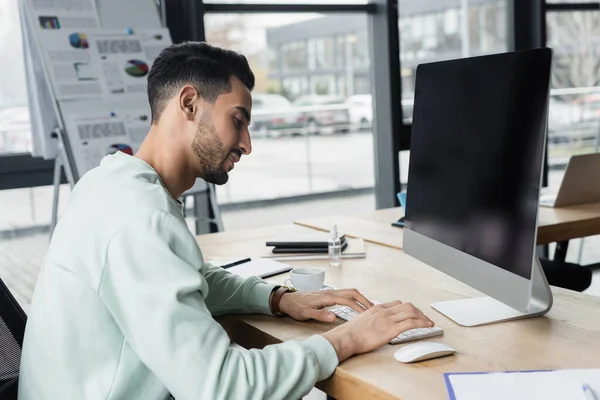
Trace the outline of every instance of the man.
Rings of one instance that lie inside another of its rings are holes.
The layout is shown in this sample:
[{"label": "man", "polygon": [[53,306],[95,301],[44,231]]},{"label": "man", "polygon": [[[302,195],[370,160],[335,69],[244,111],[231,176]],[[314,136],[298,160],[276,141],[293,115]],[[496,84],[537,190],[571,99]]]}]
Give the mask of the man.
[{"label": "man", "polygon": [[[99,167],[86,174],[75,187],[69,205],[55,231],[33,297],[22,356],[20,399],[165,399],[170,394],[177,399],[297,399],[308,393],[315,383],[330,376],[338,364],[351,356],[375,349],[403,331],[434,324],[412,305],[395,302],[374,306],[355,290],[311,293],[288,292],[287,288],[272,286],[257,278],[243,279],[204,263],[199,249],[182,216],[182,205],[176,200],[199,178],[223,185],[236,162],[252,151],[248,127],[251,117],[251,94],[255,79],[244,56],[201,43],[187,43],[166,48],[155,61],[148,77],[148,93],[152,114],[152,126],[136,157],[119,153],[106,157]],[[363,312],[359,318],[301,342],[288,342],[250,351],[231,346],[229,337],[212,316],[227,313],[286,314],[297,320],[334,321],[335,315],[321,308],[339,303]]]}]

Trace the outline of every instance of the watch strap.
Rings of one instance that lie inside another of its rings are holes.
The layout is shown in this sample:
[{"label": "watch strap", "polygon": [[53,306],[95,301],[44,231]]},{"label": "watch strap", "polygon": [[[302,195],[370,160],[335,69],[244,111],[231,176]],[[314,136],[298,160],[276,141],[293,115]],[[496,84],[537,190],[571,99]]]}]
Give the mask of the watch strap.
[{"label": "watch strap", "polygon": [[271,313],[275,316],[282,316],[284,315],[281,311],[279,307],[282,296],[286,293],[295,291],[296,290],[286,286],[276,286],[273,290],[270,300],[269,306]]}]

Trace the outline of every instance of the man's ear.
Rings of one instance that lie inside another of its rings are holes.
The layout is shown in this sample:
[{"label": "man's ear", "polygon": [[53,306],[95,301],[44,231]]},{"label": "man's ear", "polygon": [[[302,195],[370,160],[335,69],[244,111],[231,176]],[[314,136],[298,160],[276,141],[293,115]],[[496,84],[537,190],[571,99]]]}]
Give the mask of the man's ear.
[{"label": "man's ear", "polygon": [[195,119],[198,109],[198,105],[200,98],[198,92],[194,87],[190,85],[185,85],[181,90],[179,94],[179,104],[181,112],[183,112],[186,119],[192,121]]}]

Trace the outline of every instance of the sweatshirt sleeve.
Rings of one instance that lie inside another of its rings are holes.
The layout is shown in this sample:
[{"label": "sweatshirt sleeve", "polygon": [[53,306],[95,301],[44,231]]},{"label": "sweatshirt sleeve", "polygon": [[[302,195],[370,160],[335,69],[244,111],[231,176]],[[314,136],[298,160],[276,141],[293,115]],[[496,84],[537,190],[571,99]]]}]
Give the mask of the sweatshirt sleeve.
[{"label": "sweatshirt sleeve", "polygon": [[204,278],[208,284],[209,290],[208,294],[205,299],[206,305],[213,315],[230,314],[248,314],[257,313],[270,315],[269,303],[269,299],[274,286],[257,277],[243,278],[231,273],[223,268],[216,267],[208,263],[204,265]]},{"label": "sweatshirt sleeve", "polygon": [[[332,345],[322,336],[314,336],[304,341],[291,341],[266,347],[261,350],[246,350],[232,347],[227,333],[212,317],[203,297],[209,286],[198,270],[199,254],[196,244],[183,222],[168,213],[156,211],[125,224],[113,237],[107,250],[105,266],[98,291],[120,328],[127,342],[145,365],[160,379],[176,399],[286,399],[300,398],[310,391],[316,382],[330,376],[339,362]],[[258,288],[257,300],[267,285],[257,283],[248,286]]]}]

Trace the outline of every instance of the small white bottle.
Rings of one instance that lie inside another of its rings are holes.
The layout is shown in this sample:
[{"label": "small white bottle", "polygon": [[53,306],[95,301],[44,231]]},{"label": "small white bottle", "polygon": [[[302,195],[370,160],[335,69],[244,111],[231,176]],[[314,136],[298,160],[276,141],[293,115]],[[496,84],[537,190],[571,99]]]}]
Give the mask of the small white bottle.
[{"label": "small white bottle", "polygon": [[329,265],[333,267],[337,267],[341,265],[341,258],[342,250],[341,241],[339,237],[338,238],[337,226],[333,225],[330,232],[330,237],[328,243],[328,252],[330,261]]}]

